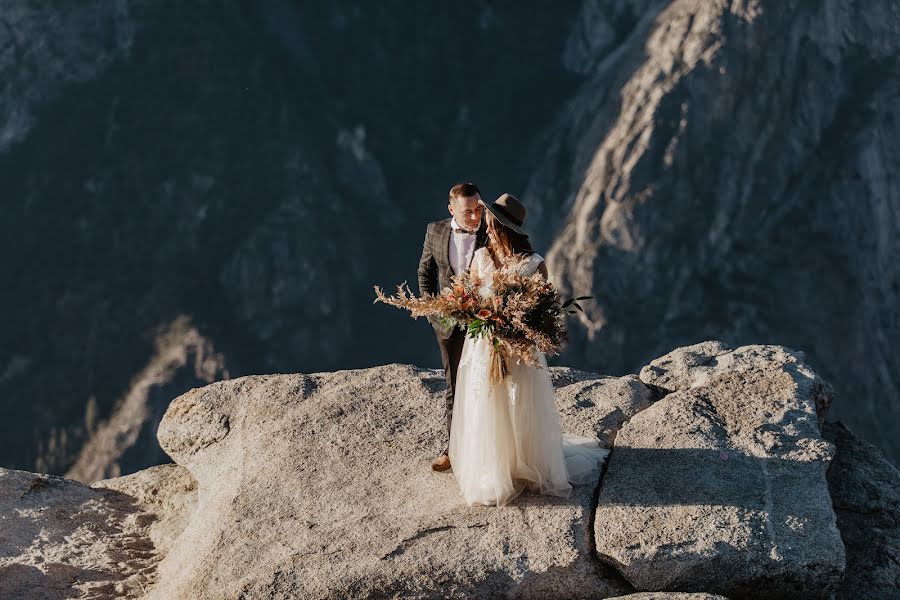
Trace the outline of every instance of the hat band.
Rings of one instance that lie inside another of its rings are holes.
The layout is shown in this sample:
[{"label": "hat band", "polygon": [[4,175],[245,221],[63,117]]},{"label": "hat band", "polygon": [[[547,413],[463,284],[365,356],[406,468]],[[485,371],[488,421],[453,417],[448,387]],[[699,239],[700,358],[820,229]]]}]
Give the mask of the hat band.
[{"label": "hat band", "polygon": [[509,212],[503,206],[496,203],[492,203],[492,208],[501,214],[512,222],[521,227],[523,224],[523,220],[519,219],[514,216]]}]

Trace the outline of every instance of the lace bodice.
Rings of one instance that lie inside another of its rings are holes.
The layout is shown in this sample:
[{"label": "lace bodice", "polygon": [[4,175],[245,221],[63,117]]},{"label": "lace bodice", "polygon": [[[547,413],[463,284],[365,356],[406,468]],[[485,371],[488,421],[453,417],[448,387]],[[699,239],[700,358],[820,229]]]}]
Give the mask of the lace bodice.
[{"label": "lace bodice", "polygon": [[[482,247],[475,252],[470,267],[472,274],[483,279],[488,278],[496,269],[493,261],[486,247]],[[534,253],[525,258],[521,263],[517,265],[518,272],[524,275],[529,275],[533,274],[544,259],[541,255]],[[502,269],[509,268],[505,265]]]}]

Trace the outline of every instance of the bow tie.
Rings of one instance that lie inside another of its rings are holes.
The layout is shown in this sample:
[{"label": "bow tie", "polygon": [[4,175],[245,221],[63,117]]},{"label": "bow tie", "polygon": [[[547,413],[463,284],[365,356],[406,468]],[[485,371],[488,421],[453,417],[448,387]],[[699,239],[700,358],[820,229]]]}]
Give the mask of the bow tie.
[{"label": "bow tie", "polygon": [[471,235],[475,235],[477,231],[474,231],[466,229],[456,228],[452,228],[452,229],[454,233]]}]

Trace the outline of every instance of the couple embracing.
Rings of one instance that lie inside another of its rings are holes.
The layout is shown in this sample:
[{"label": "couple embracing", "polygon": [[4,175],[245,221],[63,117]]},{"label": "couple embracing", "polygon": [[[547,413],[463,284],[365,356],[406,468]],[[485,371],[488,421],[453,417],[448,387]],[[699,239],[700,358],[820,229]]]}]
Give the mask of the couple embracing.
[{"label": "couple embracing", "polygon": [[[609,451],[599,447],[595,439],[563,434],[545,355],[536,349],[540,368],[516,360],[510,363],[508,377],[496,382],[489,375],[491,341],[486,337],[468,337],[464,329],[444,327],[437,319],[429,317],[438,341],[447,383],[445,412],[446,422],[443,450],[431,466],[436,472],[452,469],[467,505],[505,506],[526,489],[535,493],[568,497],[573,485],[593,480]],[[476,184],[462,183],[450,188],[448,206],[451,217],[428,225],[418,270],[419,296],[436,294],[451,284],[451,276],[469,271],[489,288],[493,272],[513,269],[525,276],[538,272],[548,280],[548,272],[543,257],[534,252],[523,226],[527,210],[516,197],[505,193],[492,203],[485,203]]]}]

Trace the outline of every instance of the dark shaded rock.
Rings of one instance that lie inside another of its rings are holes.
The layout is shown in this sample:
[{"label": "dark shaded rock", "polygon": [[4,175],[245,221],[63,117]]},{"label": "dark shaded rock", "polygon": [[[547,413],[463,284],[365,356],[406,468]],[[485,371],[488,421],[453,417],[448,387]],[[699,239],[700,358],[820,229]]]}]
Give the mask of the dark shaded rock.
[{"label": "dark shaded rock", "polygon": [[900,594],[900,473],[874,447],[853,435],[842,423],[826,423],[823,433],[824,438],[835,445],[836,451],[827,473],[828,484],[847,558],[847,569],[837,597],[849,600],[857,598],[878,599],[897,598]]}]

